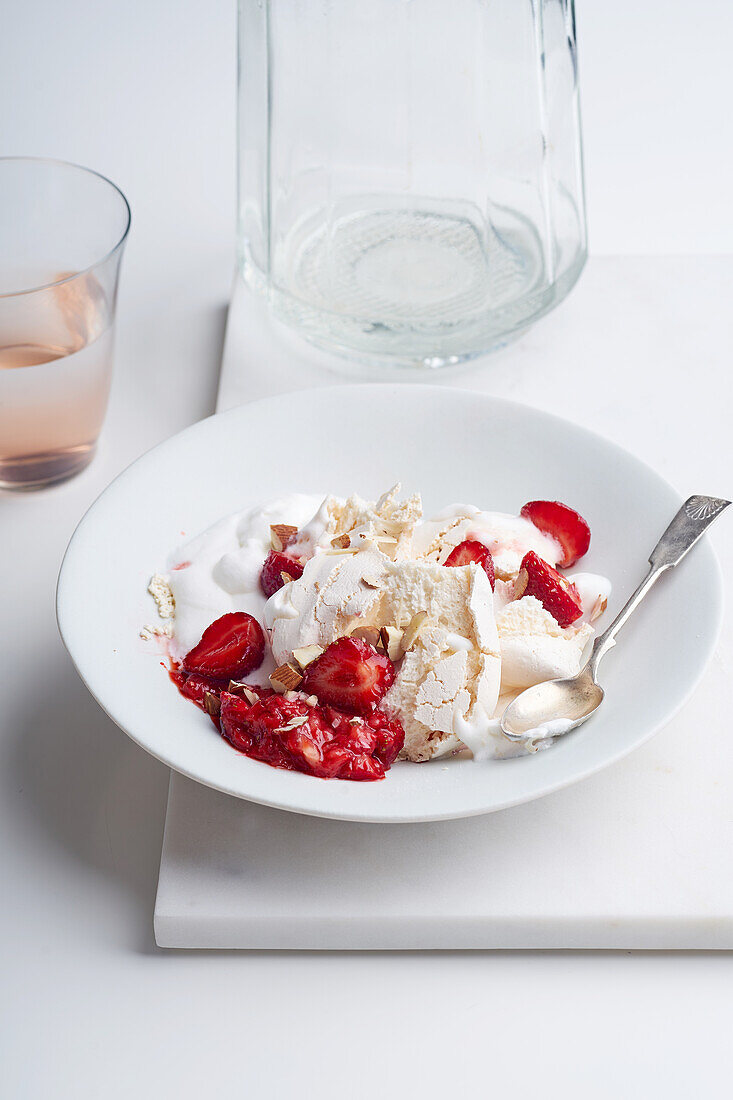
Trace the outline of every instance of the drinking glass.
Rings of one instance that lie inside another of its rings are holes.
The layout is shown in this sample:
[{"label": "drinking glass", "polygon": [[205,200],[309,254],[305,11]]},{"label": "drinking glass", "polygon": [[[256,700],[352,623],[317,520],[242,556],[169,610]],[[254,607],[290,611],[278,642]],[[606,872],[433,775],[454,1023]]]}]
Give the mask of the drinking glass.
[{"label": "drinking glass", "polygon": [[70,163],[38,158],[0,157],[0,489],[38,489],[73,476],[91,462],[105,413],[111,378],[116,298],[120,263],[130,223],[130,210],[124,195],[112,182],[95,172]]},{"label": "drinking glass", "polygon": [[557,304],[575,283],[586,258],[586,240],[573,0],[239,0],[239,255],[245,282],[267,294],[276,313],[320,346],[375,362],[436,367],[476,356],[508,341]]}]

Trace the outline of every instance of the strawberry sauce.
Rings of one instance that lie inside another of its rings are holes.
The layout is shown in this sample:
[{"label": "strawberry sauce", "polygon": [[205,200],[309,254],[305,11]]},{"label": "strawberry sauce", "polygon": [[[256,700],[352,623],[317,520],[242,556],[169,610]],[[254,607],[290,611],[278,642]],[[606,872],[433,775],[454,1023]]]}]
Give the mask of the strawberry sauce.
[{"label": "strawberry sauce", "polygon": [[[363,642],[345,638],[327,648],[314,666],[308,691],[276,694],[272,689],[241,684],[236,678],[244,667],[263,660],[258,627],[250,617],[239,613],[222,617],[206,629],[199,644],[180,663],[172,662],[168,674],[180,693],[208,714],[221,734],[237,751],[272,766],[324,778],[364,781],[381,780],[403,747],[405,734],[401,724],[375,707],[395,678],[391,661]],[[321,693],[320,702],[313,693],[319,686]]]}]

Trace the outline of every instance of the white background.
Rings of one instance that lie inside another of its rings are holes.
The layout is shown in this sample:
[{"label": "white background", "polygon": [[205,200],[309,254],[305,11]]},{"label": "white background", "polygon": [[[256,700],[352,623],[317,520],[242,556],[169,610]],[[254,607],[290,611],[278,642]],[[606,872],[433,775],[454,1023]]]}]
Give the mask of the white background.
[{"label": "white background", "polygon": [[[0,1086],[2,1098],[226,1095],[259,1097],[482,1096],[684,1097],[725,1095],[733,988],[729,955],[472,954],[403,956],[167,954],[154,949],[151,922],[168,774],[110,725],[79,683],[54,633],[52,606],[56,567],[77,518],[114,474],[149,446],[212,411],[233,260],[235,19],[234,0],[153,0],[113,4],[106,0],[6,1],[0,17],[0,153],[58,156],[96,167],[123,187],[133,207],[133,229],[123,270],[116,380],[100,456],[86,475],[51,493],[0,500],[2,663],[0,667],[0,833],[5,881]],[[725,0],[580,0],[578,13],[591,246],[596,253],[733,253],[730,43],[733,39],[733,6]]]}]

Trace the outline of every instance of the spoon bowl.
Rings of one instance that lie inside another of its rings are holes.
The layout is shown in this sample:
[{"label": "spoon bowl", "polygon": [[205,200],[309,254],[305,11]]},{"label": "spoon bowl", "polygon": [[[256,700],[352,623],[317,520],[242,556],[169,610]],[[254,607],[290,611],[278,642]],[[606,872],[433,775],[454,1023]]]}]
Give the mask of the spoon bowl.
[{"label": "spoon bowl", "polygon": [[577,676],[573,678],[545,682],[526,689],[505,710],[501,720],[501,727],[506,737],[513,741],[524,741],[529,737],[535,742],[558,736],[580,725],[599,707],[604,697],[604,690],[595,682],[589,662]]}]

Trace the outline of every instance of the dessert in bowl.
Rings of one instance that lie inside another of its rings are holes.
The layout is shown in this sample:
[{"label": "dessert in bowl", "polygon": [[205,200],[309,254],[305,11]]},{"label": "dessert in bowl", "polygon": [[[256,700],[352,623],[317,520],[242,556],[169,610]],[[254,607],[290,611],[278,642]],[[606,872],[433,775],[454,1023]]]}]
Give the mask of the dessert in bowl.
[{"label": "dessert in bowl", "polygon": [[[323,781],[298,771],[272,767],[236,750],[216,731],[207,716],[173,688],[159,662],[181,661],[216,619],[240,606],[260,620],[257,588],[236,593],[223,564],[216,574],[226,583],[206,587],[218,602],[191,603],[190,635],[143,641],[137,636],[153,610],[146,588],[156,565],[176,585],[188,571],[171,569],[187,560],[170,549],[222,523],[220,548],[211,547],[210,569],[229,553],[243,553],[230,512],[279,498],[292,488],[331,490],[345,499],[356,487],[372,500],[399,473],[410,487],[423,490],[428,517],[457,497],[516,515],[524,501],[562,499],[580,512],[593,528],[589,553],[562,575],[591,570],[613,578],[615,590],[600,627],[618,611],[618,593],[634,590],[650,548],[682,501],[679,493],[639,459],[585,428],[530,407],[450,387],[369,383],[287,393],[250,403],[191,426],[136,461],[107,488],[80,523],[65,556],[59,579],[57,609],[62,638],[85,684],[112,720],[147,752],[186,777],[231,795],[293,812],[350,821],[395,822],[439,821],[492,812],[549,794],[591,775],[639,747],[675,715],[694,689],[714,652],[723,602],[721,574],[709,539],[682,563],[674,580],[674,599],[649,595],[644,612],[625,631],[623,651],[609,656],[604,678],[608,701],[587,724],[556,741],[551,750],[473,761],[470,751],[449,752],[420,766],[398,759],[381,782]],[[297,516],[270,515],[261,520],[256,579],[271,548],[270,526],[282,523],[304,528],[320,501]],[[156,619],[153,630],[175,635],[187,616],[181,589],[173,618]]]},{"label": "dessert in bowl", "polygon": [[374,502],[358,497],[291,495],[225,518],[171,554],[164,573],[155,573],[148,587],[158,606],[159,623],[143,628],[143,635],[166,638],[171,677],[180,692],[205,711],[234,749],[262,762],[326,779],[381,780],[397,758],[418,763],[464,752],[476,760],[532,753],[539,747],[530,735],[521,743],[506,739],[498,721],[506,705],[525,687],[578,672],[610,595],[610,582],[603,576],[571,570],[590,547],[590,527],[579,513],[560,501],[530,501],[514,516],[459,503],[425,519],[419,494],[400,500],[397,485]]}]

